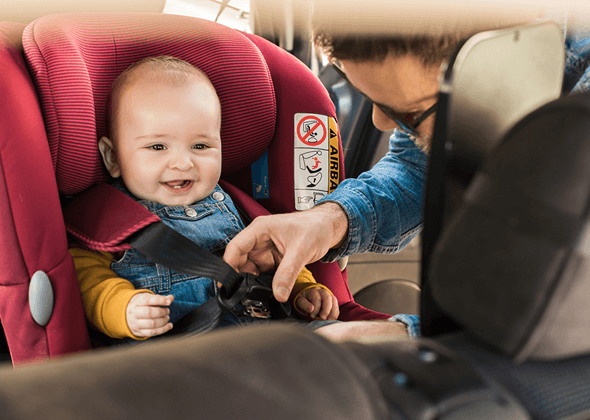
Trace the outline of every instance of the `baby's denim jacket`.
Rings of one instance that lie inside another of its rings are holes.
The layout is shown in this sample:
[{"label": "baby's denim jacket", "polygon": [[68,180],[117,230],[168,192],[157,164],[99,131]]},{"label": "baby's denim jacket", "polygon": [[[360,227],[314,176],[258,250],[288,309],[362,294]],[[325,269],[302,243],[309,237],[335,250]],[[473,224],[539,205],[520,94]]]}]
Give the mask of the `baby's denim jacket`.
[{"label": "baby's denim jacket", "polygon": [[[230,196],[217,185],[212,193],[203,200],[188,206],[168,206],[145,200],[139,200],[130,193],[121,181],[117,180],[113,185],[155,214],[167,225],[211,252],[221,255],[226,246],[235,235],[245,227]],[[117,275],[129,281],[138,289],[146,289],[161,295],[174,294],[174,301],[170,308],[170,321],[174,322],[198,306],[204,303],[215,294],[215,287],[211,279],[184,274],[167,268],[151,261],[135,250],[131,249],[126,251],[121,258],[112,260],[111,268]]]}]

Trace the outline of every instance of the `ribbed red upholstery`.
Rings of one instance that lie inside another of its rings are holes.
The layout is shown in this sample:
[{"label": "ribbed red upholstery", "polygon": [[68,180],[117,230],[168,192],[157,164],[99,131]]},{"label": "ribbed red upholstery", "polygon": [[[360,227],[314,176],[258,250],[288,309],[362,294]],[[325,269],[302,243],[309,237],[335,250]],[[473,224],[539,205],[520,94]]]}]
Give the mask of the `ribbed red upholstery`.
[{"label": "ribbed red upholstery", "polygon": [[[20,36],[24,25],[5,23],[0,24],[0,246],[0,320],[4,329],[14,364],[90,349],[90,345],[75,272],[71,257],[67,250],[67,242],[58,193],[41,113],[34,87],[27,71],[20,43]],[[44,327],[35,323],[31,315],[28,298],[29,282],[33,274],[39,270],[45,272],[49,278],[53,289],[55,306],[49,323]]]},{"label": "ribbed red upholstery", "polygon": [[265,62],[257,48],[241,33],[211,22],[184,16],[156,14],[108,14],[58,15],[44,17],[28,25],[23,35],[25,54],[41,101],[50,149],[59,189],[62,194],[77,194],[95,183],[107,179],[96,145],[97,139],[106,134],[105,121],[106,98],[112,81],[128,66],[144,57],[165,54],[178,57],[194,64],[206,73],[217,90],[222,106],[223,174],[231,174],[250,165],[266,150],[274,134],[276,109],[273,85]]}]

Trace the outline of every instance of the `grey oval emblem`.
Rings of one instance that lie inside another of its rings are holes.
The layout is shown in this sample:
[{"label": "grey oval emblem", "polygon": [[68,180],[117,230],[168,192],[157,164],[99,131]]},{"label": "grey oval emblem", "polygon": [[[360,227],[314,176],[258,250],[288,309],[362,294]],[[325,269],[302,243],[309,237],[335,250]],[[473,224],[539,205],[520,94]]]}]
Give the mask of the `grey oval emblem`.
[{"label": "grey oval emblem", "polygon": [[50,280],[46,274],[42,271],[37,271],[32,276],[29,287],[29,303],[31,314],[36,323],[41,326],[44,326],[48,323],[53,311],[54,301],[54,296]]}]

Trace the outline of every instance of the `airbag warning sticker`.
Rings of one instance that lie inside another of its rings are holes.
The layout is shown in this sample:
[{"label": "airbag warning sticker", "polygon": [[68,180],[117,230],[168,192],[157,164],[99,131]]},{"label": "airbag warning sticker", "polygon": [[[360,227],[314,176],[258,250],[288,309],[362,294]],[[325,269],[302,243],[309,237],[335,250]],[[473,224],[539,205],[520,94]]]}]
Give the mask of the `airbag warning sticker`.
[{"label": "airbag warning sticker", "polygon": [[320,114],[296,113],[294,120],[295,134],[294,138],[295,206],[296,210],[305,210],[314,206],[317,201],[336,188],[340,180],[340,160],[338,133],[338,128],[336,122],[333,118]]}]

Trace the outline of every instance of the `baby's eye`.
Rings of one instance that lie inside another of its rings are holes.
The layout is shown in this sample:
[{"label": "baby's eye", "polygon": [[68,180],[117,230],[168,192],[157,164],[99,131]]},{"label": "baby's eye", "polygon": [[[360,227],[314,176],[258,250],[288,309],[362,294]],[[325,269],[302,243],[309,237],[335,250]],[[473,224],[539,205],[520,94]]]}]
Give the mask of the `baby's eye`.
[{"label": "baby's eye", "polygon": [[161,144],[154,144],[149,147],[150,149],[158,151],[165,150],[165,146]]},{"label": "baby's eye", "polygon": [[203,144],[194,144],[192,147],[193,149],[202,150],[207,148],[207,145]]}]

